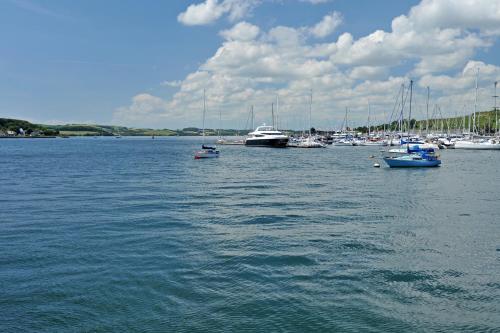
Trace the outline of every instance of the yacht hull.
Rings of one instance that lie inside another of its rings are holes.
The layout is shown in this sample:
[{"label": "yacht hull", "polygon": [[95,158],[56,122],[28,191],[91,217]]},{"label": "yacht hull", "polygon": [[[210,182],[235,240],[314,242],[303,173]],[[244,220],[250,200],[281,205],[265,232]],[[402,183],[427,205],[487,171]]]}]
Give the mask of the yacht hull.
[{"label": "yacht hull", "polygon": [[246,146],[259,147],[265,147],[282,148],[286,148],[288,143],[288,138],[280,138],[262,139],[258,139],[248,138],[250,139],[246,139],[245,144]]},{"label": "yacht hull", "polygon": [[194,156],[194,159],[201,159],[214,158],[218,158],[220,153],[219,152],[218,150],[206,150],[202,149],[202,150],[196,152]]},{"label": "yacht hull", "polygon": [[366,142],[361,142],[357,144],[360,146],[382,146],[387,145],[383,143],[385,142],[376,142],[364,141]]},{"label": "yacht hull", "polygon": [[480,150],[500,150],[500,144],[498,143],[477,143],[469,142],[465,141],[465,142],[461,141],[457,141],[456,143],[455,141],[455,149],[459,149]]},{"label": "yacht hull", "polygon": [[412,160],[393,158],[384,158],[385,163],[386,162],[389,167],[394,168],[416,167],[436,167],[440,165],[442,161],[438,160],[424,160],[426,159],[418,160]]}]

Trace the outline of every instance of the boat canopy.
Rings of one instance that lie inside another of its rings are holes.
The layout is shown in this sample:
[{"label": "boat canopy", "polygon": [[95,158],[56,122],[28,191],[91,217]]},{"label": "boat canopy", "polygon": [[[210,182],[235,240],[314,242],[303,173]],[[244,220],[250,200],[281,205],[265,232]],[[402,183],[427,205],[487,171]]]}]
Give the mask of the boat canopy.
[{"label": "boat canopy", "polygon": [[260,126],[254,131],[275,131],[273,127],[271,126]]}]

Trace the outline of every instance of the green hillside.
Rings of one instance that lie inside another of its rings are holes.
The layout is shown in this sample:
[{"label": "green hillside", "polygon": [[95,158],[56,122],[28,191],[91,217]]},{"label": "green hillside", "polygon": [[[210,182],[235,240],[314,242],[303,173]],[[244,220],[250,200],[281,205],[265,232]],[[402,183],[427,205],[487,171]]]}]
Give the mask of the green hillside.
[{"label": "green hillside", "polygon": [[[469,121],[471,121],[471,128],[474,122],[470,118],[468,114],[466,117],[437,118],[431,119],[427,122],[426,120],[419,120],[411,119],[411,128],[418,131],[426,129],[427,123],[429,131],[437,132],[442,131],[452,131],[465,129],[468,130],[469,126]],[[476,130],[478,133],[487,135],[495,133],[497,127],[496,112],[492,110],[493,111],[483,111],[476,113]],[[394,121],[389,124],[380,124],[372,127],[372,131],[374,130],[382,131],[384,128],[388,131],[398,130],[398,121]],[[364,126],[354,129],[364,133],[368,132],[368,128]],[[408,120],[404,119],[404,127],[407,127]],[[498,113],[500,118],[500,110]],[[500,119],[499,120],[499,126],[500,124]]]},{"label": "green hillside", "polygon": [[[27,121],[15,119],[0,118],[0,136],[5,136],[9,130],[19,134],[21,127],[27,136],[34,132],[38,136],[54,136],[58,135],[63,136],[114,136],[118,135],[125,136],[198,136],[202,135],[202,130],[195,127],[190,127],[178,130],[164,129],[132,128],[120,126],[106,125],[73,124],[59,125],[50,125],[34,124]],[[206,136],[217,135],[228,136],[239,135],[240,133],[247,133],[247,130],[242,131],[227,129],[222,130],[210,129],[205,129]]]},{"label": "green hillside", "polygon": [[47,126],[37,124],[33,124],[27,121],[15,119],[4,118],[0,118],[0,136],[5,135],[10,131],[18,133],[20,132],[20,129],[22,129],[26,135],[36,134],[38,136],[52,136],[59,135],[59,132]]}]

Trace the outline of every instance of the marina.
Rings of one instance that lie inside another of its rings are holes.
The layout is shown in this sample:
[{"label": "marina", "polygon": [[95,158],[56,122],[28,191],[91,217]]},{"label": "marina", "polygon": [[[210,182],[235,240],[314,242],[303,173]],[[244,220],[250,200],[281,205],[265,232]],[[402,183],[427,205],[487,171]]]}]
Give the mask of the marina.
[{"label": "marina", "polygon": [[500,332],[500,118],[498,86],[500,79],[500,0],[410,0],[388,1],[312,0],[196,0],[164,1],[0,0],[0,292],[0,333],[223,333],[230,332],[343,333],[461,333]]}]

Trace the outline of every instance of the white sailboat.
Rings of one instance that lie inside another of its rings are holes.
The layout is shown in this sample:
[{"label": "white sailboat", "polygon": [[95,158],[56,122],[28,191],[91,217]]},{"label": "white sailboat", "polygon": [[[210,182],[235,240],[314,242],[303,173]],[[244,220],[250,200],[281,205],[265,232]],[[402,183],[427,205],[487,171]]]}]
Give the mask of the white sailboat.
[{"label": "white sailboat", "polygon": [[480,150],[500,150],[500,140],[499,140],[495,138],[491,139],[480,139],[464,140],[456,141],[455,144],[455,149],[459,149]]},{"label": "white sailboat", "polygon": [[334,139],[333,146],[352,146],[353,144],[353,140],[352,136],[349,136],[348,126],[347,125],[348,109],[346,106],[345,116],[341,126],[340,133],[341,134],[337,134],[337,138]]},{"label": "white sailboat", "polygon": [[206,94],[204,89],[203,102],[203,118],[202,139],[202,149],[198,151],[195,152],[194,158],[196,159],[215,158],[219,157],[220,152],[219,151],[214,145],[214,147],[205,145],[205,126],[206,104]]},{"label": "white sailboat", "polygon": [[325,148],[328,146],[327,145],[317,140],[316,139],[316,138],[312,136],[311,130],[312,100],[312,91],[311,89],[310,95],[309,116],[309,135],[308,137],[303,139],[296,145],[293,147],[300,148]]},{"label": "white sailboat", "polygon": [[[489,139],[485,138],[475,138],[474,136],[476,129],[476,115],[477,111],[478,89],[478,82],[479,68],[477,68],[475,84],[475,97],[473,119],[473,123],[472,128],[473,129],[469,128],[470,137],[469,139],[461,140],[455,142],[455,149],[481,150],[500,150],[500,138],[493,138]],[[472,125],[469,118],[469,127]],[[495,91],[496,89],[496,83],[495,85]],[[494,100],[496,101],[496,96]],[[496,111],[496,105],[495,108]]]},{"label": "white sailboat", "polygon": [[377,137],[372,135],[371,130],[371,109],[369,101],[368,104],[368,118],[367,123],[368,135],[365,139],[357,140],[357,145],[360,146],[381,146],[386,145],[382,139],[382,138]]}]

